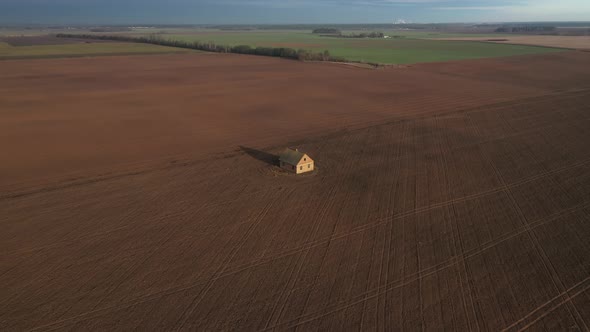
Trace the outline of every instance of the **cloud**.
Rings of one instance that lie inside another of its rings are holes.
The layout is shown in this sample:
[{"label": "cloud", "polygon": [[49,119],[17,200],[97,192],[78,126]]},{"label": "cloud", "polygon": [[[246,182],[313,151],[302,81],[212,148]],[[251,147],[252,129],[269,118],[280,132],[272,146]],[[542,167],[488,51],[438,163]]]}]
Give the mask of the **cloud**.
[{"label": "cloud", "polygon": [[442,11],[471,12],[487,12],[486,17],[493,18],[498,21],[503,21],[518,20],[523,21],[527,20],[544,21],[575,20],[587,20],[590,16],[590,1],[586,0],[563,0],[559,1],[549,0],[527,0],[523,1],[515,1],[511,3],[488,5],[457,5],[433,6],[432,9]]},{"label": "cloud", "polygon": [[557,21],[590,19],[590,0],[0,0],[0,22],[68,22],[81,23],[85,22],[110,23],[152,22],[177,23],[352,23],[391,22],[398,17],[403,17],[416,22],[450,22],[551,20]]}]

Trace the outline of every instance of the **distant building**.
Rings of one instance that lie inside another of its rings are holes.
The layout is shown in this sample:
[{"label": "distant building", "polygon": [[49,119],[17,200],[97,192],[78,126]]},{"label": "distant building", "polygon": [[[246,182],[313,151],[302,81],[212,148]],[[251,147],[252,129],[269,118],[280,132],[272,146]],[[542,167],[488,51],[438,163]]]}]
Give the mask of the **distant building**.
[{"label": "distant building", "polygon": [[280,163],[280,167],[291,172],[298,174],[309,172],[314,170],[314,161],[307,154],[303,153],[296,149],[286,148],[280,155],[279,161]]}]

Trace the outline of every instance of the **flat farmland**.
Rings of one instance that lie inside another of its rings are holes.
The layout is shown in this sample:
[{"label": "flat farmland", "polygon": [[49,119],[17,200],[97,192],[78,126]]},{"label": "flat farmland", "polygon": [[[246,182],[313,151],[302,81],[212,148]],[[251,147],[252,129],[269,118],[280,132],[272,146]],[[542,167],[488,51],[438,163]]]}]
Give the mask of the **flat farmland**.
[{"label": "flat farmland", "polygon": [[[414,330],[588,330],[590,322],[590,151],[586,146],[590,138],[590,53],[564,52],[554,54],[422,65],[402,69],[374,70],[246,56],[199,54],[0,62],[0,148],[6,153],[0,168],[0,253],[0,330]],[[317,160],[317,172],[299,177],[280,172],[271,162],[284,146],[297,146]]]},{"label": "flat farmland", "polygon": [[[507,45],[495,43],[485,43],[474,41],[455,41],[436,39],[446,35],[434,33],[401,31],[384,31],[388,35],[398,37],[389,39],[377,38],[341,38],[327,37],[305,31],[203,31],[176,33],[169,31],[159,36],[165,39],[189,42],[214,42],[220,45],[249,45],[253,47],[287,47],[295,49],[311,50],[315,52],[329,51],[331,55],[341,57],[350,61],[359,61],[386,64],[409,64],[498,57],[559,52],[559,49],[524,45]],[[446,37],[462,37],[451,34]],[[504,38],[500,35],[492,38]],[[352,31],[344,31],[346,35]],[[131,35],[137,35],[137,33],[127,33]]]},{"label": "flat farmland", "polygon": [[94,41],[90,42],[81,40],[68,40],[47,36],[40,36],[34,37],[8,37],[0,38],[0,60],[48,58],[78,57],[135,54],[133,55],[148,54],[181,53],[195,52],[195,51],[155,45],[132,43],[119,43]]},{"label": "flat farmland", "polygon": [[552,47],[572,49],[590,50],[590,36],[534,36],[500,36],[484,38],[480,37],[472,37],[462,36],[448,37],[440,38],[445,40],[468,41],[492,41],[495,43],[508,44],[531,45]]}]

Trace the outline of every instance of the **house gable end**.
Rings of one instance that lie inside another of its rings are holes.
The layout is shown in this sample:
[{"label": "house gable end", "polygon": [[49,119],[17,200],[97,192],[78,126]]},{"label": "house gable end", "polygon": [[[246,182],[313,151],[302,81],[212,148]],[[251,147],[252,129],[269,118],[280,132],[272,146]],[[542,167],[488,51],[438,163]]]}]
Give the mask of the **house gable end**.
[{"label": "house gable end", "polygon": [[303,155],[298,162],[297,165],[302,165],[311,163],[315,162],[306,154],[303,154]]}]

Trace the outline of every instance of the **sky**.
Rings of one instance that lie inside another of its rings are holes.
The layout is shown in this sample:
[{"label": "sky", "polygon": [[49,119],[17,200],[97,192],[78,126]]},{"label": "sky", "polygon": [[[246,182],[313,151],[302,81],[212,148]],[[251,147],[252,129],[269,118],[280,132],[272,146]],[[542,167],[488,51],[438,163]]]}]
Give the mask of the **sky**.
[{"label": "sky", "polygon": [[590,0],[0,0],[0,25],[15,24],[224,24],[363,23],[388,23],[399,21],[419,23],[468,22],[581,21],[590,21]]}]

